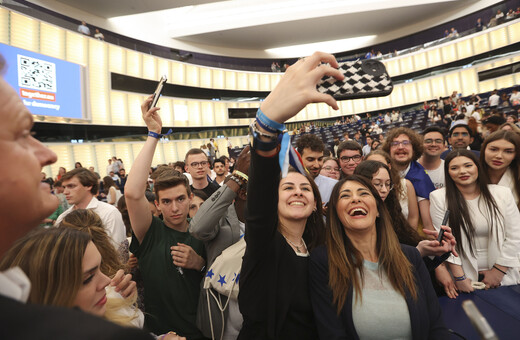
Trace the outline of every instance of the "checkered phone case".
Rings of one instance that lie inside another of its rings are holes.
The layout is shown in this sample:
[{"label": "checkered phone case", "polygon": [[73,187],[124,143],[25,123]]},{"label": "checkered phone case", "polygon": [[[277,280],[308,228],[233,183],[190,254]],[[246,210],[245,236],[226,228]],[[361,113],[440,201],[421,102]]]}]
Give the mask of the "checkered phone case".
[{"label": "checkered phone case", "polygon": [[317,90],[323,93],[332,95],[337,100],[343,100],[361,98],[377,97],[389,95],[393,89],[393,85],[391,79],[386,70],[384,64],[376,60],[367,59],[367,60],[348,61],[339,64],[339,69],[345,76],[344,80],[339,81],[332,77],[325,76],[317,86]]}]

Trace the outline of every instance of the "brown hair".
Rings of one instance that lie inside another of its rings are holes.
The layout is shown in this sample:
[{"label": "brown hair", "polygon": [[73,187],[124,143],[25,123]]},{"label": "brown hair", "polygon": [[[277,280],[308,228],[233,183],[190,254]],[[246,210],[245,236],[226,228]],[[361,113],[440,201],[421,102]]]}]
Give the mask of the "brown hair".
[{"label": "brown hair", "polygon": [[409,128],[405,127],[399,127],[390,130],[385,139],[382,146],[382,150],[390,154],[391,143],[393,142],[395,138],[402,134],[408,136],[411,142],[413,150],[413,160],[415,161],[420,158],[423,152],[423,145],[421,136],[413,130]]},{"label": "brown hair", "polygon": [[102,259],[100,268],[102,273],[110,277],[113,277],[119,269],[126,269],[121,260],[121,257],[116,250],[113,245],[110,238],[106,232],[101,219],[96,213],[89,209],[78,209],[72,211],[64,217],[63,221],[57,226],[61,228],[70,228],[83,231],[89,234],[94,244],[100,253]]},{"label": "brown hair", "polygon": [[63,175],[61,179],[62,183],[66,181],[70,180],[74,177],[76,177],[82,185],[86,187],[91,186],[91,191],[90,189],[91,194],[96,195],[98,191],[98,180],[94,174],[89,170],[85,168],[76,168]]},{"label": "brown hair", "polygon": [[156,200],[159,200],[160,195],[159,194],[160,190],[164,190],[180,185],[184,185],[186,189],[188,197],[191,195],[191,191],[188,179],[177,171],[170,169],[173,171],[166,171],[159,175],[155,181],[154,187],[154,191],[156,196]]},{"label": "brown hair", "polygon": [[[186,152],[184,163],[185,161],[185,165],[189,165],[188,164],[187,160],[190,155],[193,155],[202,154],[206,156],[206,160],[207,158],[207,157],[206,153],[199,148],[193,148],[189,150],[188,150],[187,154]],[[210,144],[212,143],[207,143]]]},{"label": "brown hair", "polygon": [[353,287],[356,292],[356,299],[362,300],[363,270],[363,256],[350,240],[346,233],[338,215],[337,208],[341,188],[347,181],[355,181],[367,188],[375,199],[380,216],[375,221],[377,234],[376,249],[378,256],[379,270],[385,272],[393,288],[405,297],[407,291],[415,300],[417,296],[417,287],[412,270],[412,266],[402,251],[397,237],[392,227],[390,215],[378,193],[368,180],[363,176],[353,175],[339,181],[333,189],[329,203],[326,233],[326,242],[329,266],[329,283],[333,296],[333,302],[337,307],[338,316],[343,307],[349,290]]},{"label": "brown hair", "polygon": [[297,144],[297,150],[300,155],[303,155],[303,152],[305,148],[309,148],[311,151],[316,152],[323,152],[325,148],[325,146],[322,140],[317,136],[313,134],[305,134],[298,139]]},{"label": "brown hair", "polygon": [[[481,147],[480,158],[480,164],[482,168],[484,173],[489,177],[489,173],[490,169],[488,164],[485,161],[485,152],[487,147],[489,143],[499,140],[505,140],[511,143],[515,146],[515,152],[516,154],[509,167],[512,170],[514,182],[514,188],[510,188],[517,193],[518,197],[520,197],[520,137],[517,133],[513,131],[502,130],[498,130],[490,134],[484,141]],[[520,210],[520,202],[518,207]]]},{"label": "brown hair", "polygon": [[86,248],[91,239],[87,233],[69,228],[51,228],[49,229],[38,229],[26,235],[20,239],[9,249],[0,262],[0,270],[6,270],[13,267],[20,267],[28,277],[31,283],[31,290],[28,302],[34,304],[40,304],[67,307],[73,307],[74,300],[83,282],[82,263]]},{"label": "brown hair", "polygon": [[378,150],[373,150],[365,157],[365,161],[369,160],[370,156],[375,155],[380,155],[385,158],[387,162],[390,169],[390,176],[394,186],[394,190],[399,200],[403,199],[407,196],[406,192],[407,188],[405,187],[403,188],[402,182],[399,174],[395,167],[391,158],[389,154],[383,150],[377,149]]}]

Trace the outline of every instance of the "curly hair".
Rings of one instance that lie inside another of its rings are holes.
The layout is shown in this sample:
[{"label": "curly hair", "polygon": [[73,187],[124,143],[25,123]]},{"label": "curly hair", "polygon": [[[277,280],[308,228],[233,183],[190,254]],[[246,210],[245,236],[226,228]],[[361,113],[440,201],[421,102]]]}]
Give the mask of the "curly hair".
[{"label": "curly hair", "polygon": [[405,127],[398,127],[390,130],[382,146],[382,150],[390,154],[391,144],[397,137],[403,134],[407,136],[411,142],[413,151],[413,155],[412,159],[415,161],[420,158],[423,152],[423,148],[422,137],[412,129]]},{"label": "curly hair", "polygon": [[302,155],[305,148],[309,148],[311,151],[316,152],[323,152],[325,148],[323,141],[317,136],[313,134],[306,134],[302,136],[301,136],[297,142],[297,150],[300,155]]}]

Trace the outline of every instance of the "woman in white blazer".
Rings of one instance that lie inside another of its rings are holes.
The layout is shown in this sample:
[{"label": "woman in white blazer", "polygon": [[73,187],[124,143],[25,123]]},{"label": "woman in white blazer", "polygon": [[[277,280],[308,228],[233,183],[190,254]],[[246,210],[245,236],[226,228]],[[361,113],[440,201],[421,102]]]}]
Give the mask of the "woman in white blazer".
[{"label": "woman in white blazer", "polygon": [[434,226],[439,229],[446,210],[450,210],[448,223],[457,241],[457,249],[459,258],[452,256],[447,260],[458,291],[469,292],[474,290],[472,282],[482,281],[489,288],[495,288],[501,285],[514,285],[520,283],[519,261],[520,247],[520,214],[510,189],[501,186],[489,184],[487,176],[482,170],[477,158],[470,150],[458,150],[450,153],[445,160],[446,186],[431,193],[430,198],[430,210]]}]

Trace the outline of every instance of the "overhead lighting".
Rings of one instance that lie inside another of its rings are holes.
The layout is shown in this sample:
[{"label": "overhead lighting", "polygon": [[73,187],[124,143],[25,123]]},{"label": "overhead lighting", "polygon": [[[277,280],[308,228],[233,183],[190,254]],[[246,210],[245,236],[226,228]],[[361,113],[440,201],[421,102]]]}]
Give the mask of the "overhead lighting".
[{"label": "overhead lighting", "polygon": [[297,45],[273,48],[264,50],[268,53],[273,55],[273,57],[281,57],[285,58],[290,57],[294,57],[307,56],[311,54],[315,51],[321,51],[329,53],[336,53],[348,50],[351,50],[367,46],[374,42],[376,35],[368,35],[364,36],[344,39]]}]

